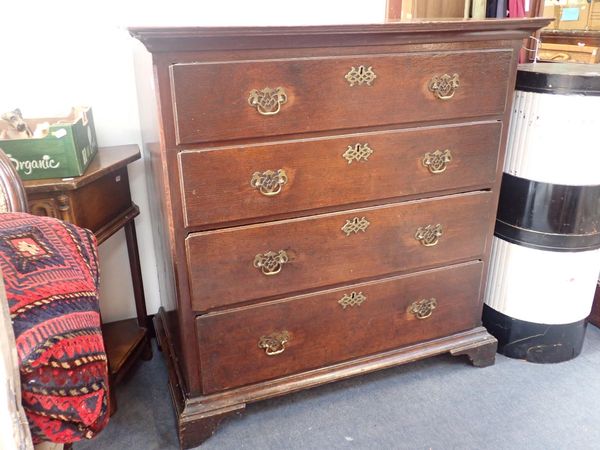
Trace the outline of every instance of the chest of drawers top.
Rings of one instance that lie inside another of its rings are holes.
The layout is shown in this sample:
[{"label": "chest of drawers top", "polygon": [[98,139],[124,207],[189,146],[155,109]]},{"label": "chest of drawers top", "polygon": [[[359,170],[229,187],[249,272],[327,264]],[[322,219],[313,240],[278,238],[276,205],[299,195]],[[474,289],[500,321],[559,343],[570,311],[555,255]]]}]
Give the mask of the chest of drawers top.
[{"label": "chest of drawers top", "polygon": [[[297,27],[182,28],[133,28],[129,31],[144,43],[153,54],[156,66],[162,68],[158,81],[161,90],[169,90],[162,107],[172,107],[172,124],[165,121],[165,145],[179,149],[192,148],[223,142],[289,137],[336,130],[458,119],[503,113],[508,90],[511,55],[516,38],[526,35],[539,25],[535,18],[516,21],[393,22],[382,24]],[[460,94],[449,103],[435,100],[452,96],[453,85],[461,85]]]}]

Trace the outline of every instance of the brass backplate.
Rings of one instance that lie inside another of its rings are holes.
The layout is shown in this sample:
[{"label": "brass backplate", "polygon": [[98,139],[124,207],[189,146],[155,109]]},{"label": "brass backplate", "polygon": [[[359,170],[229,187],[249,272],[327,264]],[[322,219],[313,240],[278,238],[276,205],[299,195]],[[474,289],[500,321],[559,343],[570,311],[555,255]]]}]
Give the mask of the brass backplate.
[{"label": "brass backplate", "polygon": [[460,85],[459,76],[456,72],[452,75],[446,74],[439,76],[434,76],[430,81],[428,87],[431,92],[439,99],[444,100],[449,100],[454,96],[456,91]]},{"label": "brass backplate", "polygon": [[261,271],[265,275],[270,276],[278,274],[282,269],[284,264],[289,263],[289,258],[285,250],[280,250],[277,252],[271,251],[261,254],[256,255],[253,262],[253,266]]},{"label": "brass backplate", "polygon": [[426,319],[430,317],[437,306],[437,300],[434,298],[429,298],[416,301],[411,304],[408,309],[408,313],[413,314],[416,318],[421,320]]},{"label": "brass backplate", "polygon": [[415,239],[421,242],[423,246],[429,247],[437,245],[438,242],[443,233],[443,228],[441,224],[434,225],[428,225],[423,227],[419,227],[415,234]]},{"label": "brass backplate", "polygon": [[248,104],[253,107],[262,115],[268,116],[269,115],[274,115],[280,112],[281,106],[287,102],[288,98],[285,91],[282,87],[272,88],[266,87],[261,90],[253,89],[250,93],[248,99]]}]

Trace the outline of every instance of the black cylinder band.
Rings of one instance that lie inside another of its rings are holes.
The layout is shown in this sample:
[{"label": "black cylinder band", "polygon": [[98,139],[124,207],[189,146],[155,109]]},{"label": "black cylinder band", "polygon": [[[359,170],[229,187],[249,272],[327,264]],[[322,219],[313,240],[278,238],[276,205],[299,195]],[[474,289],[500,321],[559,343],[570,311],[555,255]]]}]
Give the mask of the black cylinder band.
[{"label": "black cylinder band", "polygon": [[498,352],[512,358],[522,359],[537,363],[554,363],[566,361],[578,356],[582,349],[587,323],[585,319],[573,323],[553,325],[530,322],[512,318],[484,304],[483,315],[483,325],[498,339]]},{"label": "black cylinder band", "polygon": [[550,64],[537,64],[525,64],[519,65],[517,74],[516,85],[516,89],[521,91],[552,94],[571,95],[600,96],[600,72],[592,65],[572,63]]},{"label": "black cylinder band", "polygon": [[502,181],[495,232],[496,236],[510,242],[530,247],[555,251],[585,251],[600,248],[600,185],[588,186],[574,186],[546,183],[529,180],[504,173]]}]

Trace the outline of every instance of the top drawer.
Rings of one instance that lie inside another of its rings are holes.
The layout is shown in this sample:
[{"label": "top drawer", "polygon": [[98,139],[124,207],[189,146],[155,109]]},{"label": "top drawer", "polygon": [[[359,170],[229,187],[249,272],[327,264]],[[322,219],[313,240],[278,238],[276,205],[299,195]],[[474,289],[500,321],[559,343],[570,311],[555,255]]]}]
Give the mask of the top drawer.
[{"label": "top drawer", "polygon": [[185,63],[171,65],[171,77],[178,144],[183,144],[348,128],[489,115],[503,113],[507,94],[512,50],[487,50],[481,51],[372,55],[229,62]]}]

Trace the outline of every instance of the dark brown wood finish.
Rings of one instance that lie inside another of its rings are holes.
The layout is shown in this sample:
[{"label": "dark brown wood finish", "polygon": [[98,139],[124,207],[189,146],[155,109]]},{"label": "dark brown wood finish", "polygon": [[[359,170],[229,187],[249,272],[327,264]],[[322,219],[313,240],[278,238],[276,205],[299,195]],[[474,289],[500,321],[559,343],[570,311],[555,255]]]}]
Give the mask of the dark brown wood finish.
[{"label": "dark brown wood finish", "polygon": [[[498,146],[500,140],[501,124],[495,121],[479,123],[370,133],[361,133],[340,137],[309,139],[279,143],[210,148],[205,150],[185,151],[179,154],[186,227],[202,227],[236,221],[254,221],[262,217],[290,213],[293,207],[297,212],[336,206],[340,208],[362,202],[444,191],[464,192],[475,187],[491,187],[495,179]],[[287,180],[280,193],[270,196],[265,195],[251,185],[253,173],[283,170]],[[451,159],[442,173],[434,173],[424,164],[425,154],[449,151]],[[352,152],[345,158],[349,147],[355,148],[357,144],[367,151],[364,158],[352,158]]]},{"label": "dark brown wood finish", "polygon": [[149,338],[145,300],[134,219],[139,215],[139,208],[132,202],[127,169],[128,164],[140,158],[140,152],[137,145],[120,146],[100,148],[84,175],[74,178],[24,181],[24,185],[30,204],[30,212],[37,215],[54,217],[91,230],[95,235],[99,245],[124,227],[127,243],[137,318],[103,325],[103,334],[109,362],[111,381],[111,415],[117,409],[116,386],[140,358],[149,359],[153,356]]},{"label": "dark brown wood finish", "polygon": [[[203,371],[203,389],[207,394],[345,361],[354,358],[440,337],[476,327],[480,321],[480,309],[471,300],[478,295],[482,264],[477,262],[465,265],[349,286],[339,289],[201,316],[197,320],[201,364],[207,369]],[[285,331],[289,336],[282,353],[270,356],[257,345],[261,337]],[[430,317],[419,319],[409,311],[412,303],[433,298],[438,302]],[[362,303],[343,307],[338,301],[354,293],[365,297]]]},{"label": "dark brown wood finish", "polygon": [[[314,58],[216,63],[174,64],[171,69],[178,144],[261,136],[270,136],[313,131],[346,129],[355,127],[498,114],[504,110],[507,92],[508,69],[511,56],[511,50],[490,50],[479,52],[438,52],[398,55],[358,55],[334,58]],[[262,116],[248,101],[251,90],[261,90],[266,87],[283,89],[288,98],[276,115]],[[429,89],[430,80],[445,75],[459,74],[460,85],[451,101],[441,101]],[[352,69],[362,66],[371,68],[376,77],[371,83],[351,84],[345,77]],[[485,98],[479,98],[481,90],[486,92]]]},{"label": "dark brown wood finish", "polygon": [[127,319],[124,320],[103,324],[102,328],[109,364],[109,368],[113,383],[118,384],[128,372],[128,370],[150,347],[147,342],[148,336],[144,328],[139,327],[136,319]]},{"label": "dark brown wood finish", "polygon": [[[191,234],[187,239],[192,301],[192,308],[198,311],[205,311],[241,302],[290,293],[358,280],[478,258],[482,256],[486,239],[485,233],[492,197],[490,193],[477,193],[395,204],[257,225]],[[252,264],[256,255],[271,251],[276,253],[286,251],[289,261],[282,265],[279,273],[267,276]],[[415,236],[419,228],[439,225],[443,233],[435,246],[424,246]],[[370,223],[364,231],[345,233],[342,229],[347,221],[364,218]]]},{"label": "dark brown wood finish", "polygon": [[[212,295],[211,286],[224,282],[194,271],[207,255],[200,253],[188,260],[186,239],[191,231],[203,231],[190,236],[188,243],[202,235],[235,233],[221,228],[250,223],[246,228],[260,230],[265,222],[306,215],[312,204],[291,202],[282,209],[261,212],[252,199],[245,203],[216,205],[205,220],[201,210],[215,187],[189,178],[201,176],[206,159],[189,166],[182,151],[189,150],[200,161],[201,151],[229,154],[229,163],[219,163],[221,170],[241,173],[252,158],[243,156],[246,149],[257,160],[267,161],[277,144],[284,151],[294,145],[312,146],[317,139],[332,140],[358,133],[391,132],[395,129],[425,127],[481,121],[507,123],[516,70],[516,56],[524,38],[549,21],[545,19],[517,19],[501,21],[450,21],[319,27],[139,29],[131,30],[153,53],[160,133],[147,147],[155,178],[149,182],[160,195],[156,216],[161,228],[157,232],[158,250],[166,250],[167,276],[162,282],[165,308],[156,318],[171,371],[170,383],[177,410],[178,429],[182,446],[196,445],[211,434],[220,418],[244,408],[245,403],[450,351],[469,356],[477,366],[491,364],[496,343],[482,328],[449,331],[444,337],[294,374],[207,394],[202,382],[205,373],[210,374],[211,365],[200,357],[201,346],[189,344],[198,341],[196,322],[211,317],[194,310],[204,292],[192,294],[189,286],[199,282],[205,283],[206,295]],[[424,95],[426,76],[412,70],[413,78],[396,84],[391,74],[382,80],[398,91],[376,95],[377,105],[369,96],[383,78],[377,78],[372,86],[343,86],[365,94],[351,94],[355,117],[345,118],[346,107],[338,94],[326,104],[323,93],[341,93],[342,83],[333,88],[321,80],[340,83],[331,73],[341,61],[358,63],[356,57],[382,58],[379,61],[414,60],[417,68],[438,68],[440,61],[456,61],[457,71],[469,74],[453,98],[430,106]],[[483,152],[498,153],[495,176],[482,186],[463,186],[465,190],[491,189],[485,212],[481,213],[471,239],[483,239],[483,250],[469,257],[481,261],[486,274],[507,129],[502,125],[499,147],[481,148]],[[267,67],[280,76],[277,81],[290,83],[291,94],[278,115],[261,117],[248,103],[248,91],[240,97],[226,80],[239,80],[245,89],[272,88],[264,78]],[[402,199],[410,200],[461,191],[460,185],[452,189],[423,188],[411,195],[357,201],[340,194],[338,203],[310,211],[341,211],[351,205],[381,205]],[[475,73],[466,62],[490,53],[501,56]],[[319,294],[317,285],[293,287],[297,280],[290,279],[290,292]],[[479,278],[479,294],[470,298],[475,309],[480,310],[484,275]],[[280,293],[252,300],[256,308],[285,295]],[[393,246],[393,233],[387,233],[377,245],[385,250]],[[310,103],[329,110],[327,117],[310,109]],[[221,78],[209,86],[203,77],[218,74]],[[255,77],[265,85],[245,86],[248,78]],[[229,283],[234,290],[241,281],[232,273]],[[303,114],[288,118],[298,106],[302,105]],[[185,67],[184,79],[171,76]],[[283,227],[294,221],[311,219],[290,219],[280,222]],[[237,241],[236,252],[249,243]],[[452,99],[463,103],[458,109],[451,105]],[[467,95],[472,101],[467,105],[460,96]],[[233,73],[231,69],[244,67],[243,73]],[[218,314],[234,314],[226,308]],[[267,167],[254,170],[274,170],[278,167]],[[299,69],[294,74],[286,64]],[[191,219],[187,227],[185,221],[186,213]],[[485,78],[497,80],[491,86]],[[355,254],[365,250],[357,245]],[[310,75],[301,68],[310,66]],[[414,92],[402,92],[409,86]],[[184,197],[189,203],[184,211]],[[359,101],[364,107],[356,110]]]}]

